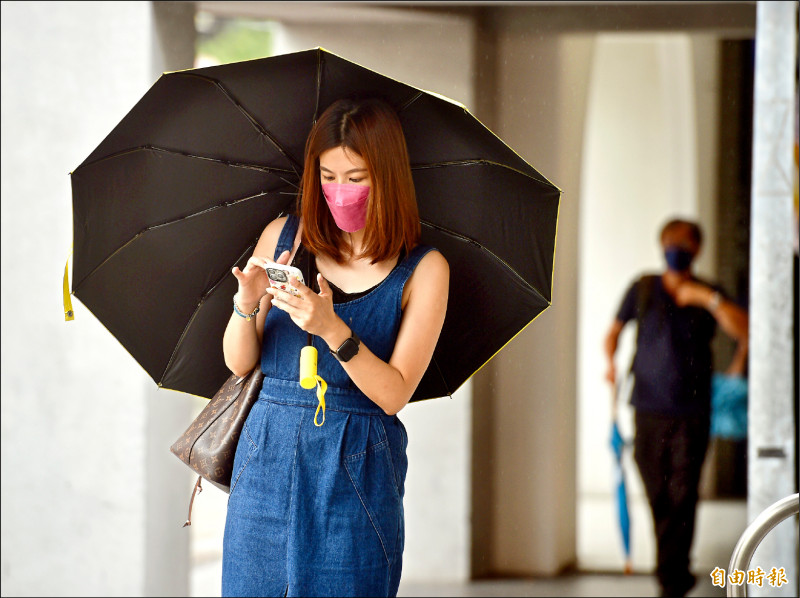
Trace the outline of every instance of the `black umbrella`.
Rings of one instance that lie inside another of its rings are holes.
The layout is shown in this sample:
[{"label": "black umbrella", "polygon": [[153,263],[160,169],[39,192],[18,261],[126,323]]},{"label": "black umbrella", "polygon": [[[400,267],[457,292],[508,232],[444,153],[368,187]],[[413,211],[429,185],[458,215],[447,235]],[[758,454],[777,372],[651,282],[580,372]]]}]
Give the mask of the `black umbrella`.
[{"label": "black umbrella", "polygon": [[210,398],[230,374],[223,361],[221,338],[231,312],[231,299],[237,288],[231,267],[243,267],[266,223],[294,209],[306,138],[318,115],[336,99],[357,94],[380,95],[398,109],[408,144],[422,224],[422,242],[438,247],[451,265],[451,279],[448,312],[433,359],[412,400],[450,395],[550,304],[559,190],[457,103],[391,79],[319,48],[287,55],[164,74],[72,175],[74,242],[72,293],[103,323],[160,386]]}]

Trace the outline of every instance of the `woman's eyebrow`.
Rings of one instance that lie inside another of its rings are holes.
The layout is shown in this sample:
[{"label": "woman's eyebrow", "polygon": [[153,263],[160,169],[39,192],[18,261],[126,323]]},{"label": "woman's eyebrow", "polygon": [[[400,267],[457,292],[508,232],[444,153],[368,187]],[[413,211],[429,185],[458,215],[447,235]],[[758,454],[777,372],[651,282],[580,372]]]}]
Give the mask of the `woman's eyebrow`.
[{"label": "woman's eyebrow", "polygon": [[[367,169],[365,168],[355,168],[345,172],[344,174],[351,174],[356,172],[360,172],[367,171]],[[323,170],[327,172],[332,172],[332,171],[324,166],[320,166],[321,170]]]}]

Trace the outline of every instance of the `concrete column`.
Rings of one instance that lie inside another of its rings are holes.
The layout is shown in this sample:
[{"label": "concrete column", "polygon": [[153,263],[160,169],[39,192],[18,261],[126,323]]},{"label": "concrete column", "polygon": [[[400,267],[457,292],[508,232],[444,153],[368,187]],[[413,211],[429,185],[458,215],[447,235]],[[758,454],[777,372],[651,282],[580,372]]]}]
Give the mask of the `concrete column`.
[{"label": "concrete column", "polygon": [[[190,591],[190,579],[192,528],[183,528],[192,486],[196,478],[192,471],[171,454],[169,447],[186,428],[198,411],[195,401],[188,395],[158,388],[153,381],[149,380],[144,383],[144,400],[146,405],[145,434],[145,573],[144,596],[188,596]],[[153,83],[165,72],[191,68],[194,62],[196,32],[194,24],[194,2],[151,2],[152,26],[150,60]]]},{"label": "concrete column", "polygon": [[[489,491],[476,487],[473,495],[476,505],[489,509],[474,536],[473,567],[474,575],[554,575],[575,563],[576,509],[575,465],[576,372],[575,368],[578,231],[578,195],[586,95],[593,45],[591,36],[545,35],[533,16],[513,20],[501,13],[496,20],[496,57],[485,66],[497,70],[489,79],[494,89],[482,89],[479,93],[496,94],[494,106],[487,106],[497,134],[565,192],[560,206],[552,306],[512,341],[475,377],[476,430],[474,452],[479,454],[473,475],[486,474]],[[486,81],[486,73],[479,69],[479,81]]]},{"label": "concrete column", "polygon": [[63,321],[61,282],[72,238],[70,172],[82,162],[152,84],[149,66],[151,23],[150,4],[138,2],[2,2],[2,228],[2,478],[2,595],[24,596],[140,596],[145,591],[145,443],[146,409],[142,388],[148,376],[79,300],[74,300],[75,321]]},{"label": "concrete column", "polygon": [[[797,2],[757,2],[757,10],[751,235],[750,365],[748,485],[748,518],[751,522],[761,511],[776,501],[795,492],[794,475],[793,383],[792,294],[793,274],[792,251],[794,219],[792,209],[793,194],[792,153],[796,84]],[[797,595],[797,523],[792,519],[779,525],[765,539],[754,555],[750,568],[760,567],[769,574],[773,567],[785,569],[788,583],[780,588],[749,586],[747,595]]]}]

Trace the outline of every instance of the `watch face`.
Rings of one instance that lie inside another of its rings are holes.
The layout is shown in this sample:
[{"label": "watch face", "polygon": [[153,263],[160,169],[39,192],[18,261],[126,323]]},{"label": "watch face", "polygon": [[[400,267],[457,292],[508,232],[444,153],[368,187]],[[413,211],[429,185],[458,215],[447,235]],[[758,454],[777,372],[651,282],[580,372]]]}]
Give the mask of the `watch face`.
[{"label": "watch face", "polygon": [[348,361],[358,353],[359,345],[352,337],[347,339],[339,348],[338,353],[340,360],[344,362]]}]

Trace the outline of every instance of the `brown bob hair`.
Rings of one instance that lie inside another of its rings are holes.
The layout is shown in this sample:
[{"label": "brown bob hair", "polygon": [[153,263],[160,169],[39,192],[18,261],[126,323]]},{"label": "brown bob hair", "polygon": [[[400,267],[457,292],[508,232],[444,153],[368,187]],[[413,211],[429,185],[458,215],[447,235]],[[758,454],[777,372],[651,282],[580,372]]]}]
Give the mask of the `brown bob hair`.
[{"label": "brown bob hair", "polygon": [[330,149],[342,147],[359,155],[366,163],[371,183],[371,195],[367,210],[363,251],[359,257],[369,257],[374,264],[397,256],[403,251],[408,253],[419,241],[421,228],[407,147],[398,115],[388,103],[375,97],[361,100],[339,99],[325,110],[313,127],[306,142],[304,170],[298,196],[299,212],[303,222],[302,241],[311,253],[328,255],[339,263],[344,262],[347,256],[348,243],[344,232],[337,227],[322,193],[320,177],[320,155]]}]

